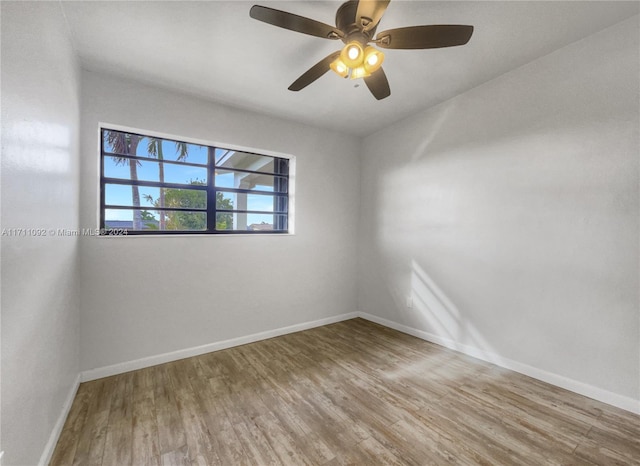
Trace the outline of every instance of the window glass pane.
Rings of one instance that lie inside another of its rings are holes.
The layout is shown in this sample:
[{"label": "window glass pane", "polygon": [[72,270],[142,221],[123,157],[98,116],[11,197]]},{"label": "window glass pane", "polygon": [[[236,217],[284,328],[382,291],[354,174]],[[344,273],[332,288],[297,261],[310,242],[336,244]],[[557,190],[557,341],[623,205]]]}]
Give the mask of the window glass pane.
[{"label": "window glass pane", "polygon": [[252,210],[268,212],[279,211],[287,212],[287,198],[284,196],[278,196],[258,194],[244,193],[218,192],[216,209],[221,210]]},{"label": "window glass pane", "polygon": [[159,207],[190,208],[205,209],[207,205],[207,196],[206,191],[202,190],[148,187],[142,186],[127,185],[105,184],[105,205],[118,206],[130,206],[135,207],[136,205],[133,201],[134,197],[134,193],[137,189],[139,202],[139,206],[152,208]]},{"label": "window glass pane", "polygon": [[[205,209],[207,206],[207,192],[202,190],[182,189],[164,188],[164,207],[183,208],[190,208]],[[162,199],[156,199],[156,206],[161,207]]]},{"label": "window glass pane", "polygon": [[104,151],[120,154],[125,154],[132,155],[136,154],[139,145],[143,137],[138,135],[112,130],[102,130],[103,138],[103,143]]},{"label": "window glass pane", "polygon": [[216,169],[215,176],[215,183],[217,187],[222,187],[262,191],[287,193],[287,178],[264,174],[258,174],[219,169]]},{"label": "window glass pane", "polygon": [[159,138],[144,137],[137,146],[136,155],[142,157],[148,157],[156,159],[194,163],[206,165],[208,162],[208,151],[207,147],[189,143],[163,139]]},{"label": "window glass pane", "polygon": [[[274,163],[275,159],[274,157],[264,156],[243,152],[221,149],[216,149],[215,153],[216,159],[216,166],[227,168],[231,168],[254,171],[272,173],[276,173],[276,166]],[[280,171],[277,173],[286,174]]]},{"label": "window glass pane", "polygon": [[216,218],[216,230],[249,231],[262,231],[283,230],[287,230],[287,224],[286,215],[268,214],[259,214],[231,212],[218,212]]},{"label": "window glass pane", "polygon": [[104,176],[110,178],[144,181],[160,181],[168,183],[195,184],[206,185],[207,173],[207,167],[198,167],[170,164],[159,163],[154,161],[142,161],[108,156],[104,158]]},{"label": "window glass pane", "polygon": [[[130,179],[130,162],[128,159],[111,157],[104,157],[104,176],[107,177],[122,179]],[[136,163],[135,169],[137,174],[139,167]]]},{"label": "window glass pane", "polygon": [[154,207],[154,200],[158,199],[159,197],[160,188],[152,188],[140,186],[107,184],[105,186],[105,205],[124,206],[134,206],[133,198],[136,191],[138,195],[140,206],[149,207]]},{"label": "window glass pane", "polygon": [[[131,230],[138,231],[164,230],[183,231],[202,231],[206,230],[206,212],[201,212],[187,211],[161,212],[156,210],[140,209],[105,209],[105,228],[110,229],[110,228]],[[165,217],[161,217],[163,213]]]},{"label": "window glass pane", "polygon": [[208,162],[208,147],[184,142],[144,136],[112,130],[103,130],[103,142],[105,152],[109,152],[128,155],[175,161],[181,161],[206,165]]},{"label": "window glass pane", "polygon": [[207,181],[207,169],[203,167],[184,166],[172,164],[162,164],[164,167],[164,182],[171,183],[180,183],[201,185],[206,187]]}]

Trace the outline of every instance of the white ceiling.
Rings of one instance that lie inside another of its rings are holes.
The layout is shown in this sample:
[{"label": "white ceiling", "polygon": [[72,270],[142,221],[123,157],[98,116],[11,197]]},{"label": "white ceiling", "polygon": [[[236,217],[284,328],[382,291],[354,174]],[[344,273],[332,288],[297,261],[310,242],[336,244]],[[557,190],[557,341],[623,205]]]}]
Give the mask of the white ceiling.
[{"label": "white ceiling", "polygon": [[104,72],[155,84],[235,106],[357,135],[365,135],[479,85],[493,78],[638,13],[640,2],[546,1],[392,1],[377,30],[421,24],[470,24],[476,28],[467,46],[429,50],[387,50],[384,68],[391,86],[391,96],[381,101],[375,100],[362,81],[345,80],[330,72],[300,92],[287,91],[287,87],[311,66],[341,46],[342,42],[308,36],[261,23],[249,17],[249,8],[255,3],[309,17],[333,25],[340,1],[236,1],[134,2],[102,1],[62,2],[74,43],[85,69]]}]

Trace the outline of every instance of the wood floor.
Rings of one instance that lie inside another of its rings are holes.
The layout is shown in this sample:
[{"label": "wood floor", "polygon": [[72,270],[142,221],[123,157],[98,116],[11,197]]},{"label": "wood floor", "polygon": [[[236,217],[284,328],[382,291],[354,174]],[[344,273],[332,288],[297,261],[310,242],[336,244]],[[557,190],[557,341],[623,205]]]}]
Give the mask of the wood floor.
[{"label": "wood floor", "polygon": [[51,465],[346,465],[440,465],[444,464],[521,465],[569,464],[640,465],[640,417],[527,377],[511,372],[361,319],[356,319],[81,384],[52,460]]}]

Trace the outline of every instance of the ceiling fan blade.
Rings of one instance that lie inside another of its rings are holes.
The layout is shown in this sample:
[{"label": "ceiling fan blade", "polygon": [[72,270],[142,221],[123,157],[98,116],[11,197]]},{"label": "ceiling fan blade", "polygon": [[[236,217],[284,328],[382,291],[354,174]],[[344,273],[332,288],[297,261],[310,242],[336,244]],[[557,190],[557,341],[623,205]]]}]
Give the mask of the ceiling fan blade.
[{"label": "ceiling fan blade", "polygon": [[395,49],[427,49],[456,46],[466,44],[471,37],[474,29],[473,26],[465,25],[424,25],[386,30],[377,34],[376,39],[376,43],[380,48]]},{"label": "ceiling fan blade", "polygon": [[279,27],[290,30],[322,38],[337,39],[345,35],[339,29],[324,23],[290,13],[258,5],[254,5],[250,10],[250,17],[257,20]]},{"label": "ceiling fan blade", "polygon": [[356,24],[361,25],[365,31],[371,30],[377,26],[391,0],[359,0],[356,15]]},{"label": "ceiling fan blade", "polygon": [[330,65],[340,54],[340,50],[329,55],[313,66],[303,74],[287,88],[292,91],[299,91],[315,81],[330,70]]},{"label": "ceiling fan blade", "polygon": [[371,92],[377,100],[381,100],[389,96],[391,92],[387,78],[382,68],[373,73],[368,77],[364,78],[365,83]]}]

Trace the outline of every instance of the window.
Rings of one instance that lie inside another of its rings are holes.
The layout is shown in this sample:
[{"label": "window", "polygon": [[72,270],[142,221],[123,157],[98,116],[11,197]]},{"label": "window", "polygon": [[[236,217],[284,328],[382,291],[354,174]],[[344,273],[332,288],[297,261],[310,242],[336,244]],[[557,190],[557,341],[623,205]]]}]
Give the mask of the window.
[{"label": "window", "polygon": [[100,228],[106,233],[126,230],[128,234],[183,234],[288,233],[289,181],[289,159],[276,157],[108,129],[101,129],[101,163]]}]

